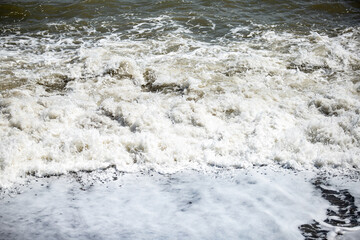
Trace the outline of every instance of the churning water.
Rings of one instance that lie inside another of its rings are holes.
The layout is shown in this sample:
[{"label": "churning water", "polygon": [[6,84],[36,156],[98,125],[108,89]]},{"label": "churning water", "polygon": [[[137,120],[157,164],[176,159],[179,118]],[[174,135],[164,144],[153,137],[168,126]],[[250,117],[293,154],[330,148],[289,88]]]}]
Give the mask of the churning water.
[{"label": "churning water", "polygon": [[360,44],[359,3],[355,1],[182,1],[178,0],[150,1],[95,0],[75,1],[5,1],[0,4],[0,185],[6,187],[28,174],[43,176],[81,170],[91,170],[113,166],[122,171],[154,170],[165,173],[174,172],[181,169],[201,169],[215,167],[246,167],[256,165],[279,165],[296,169],[337,168],[359,171],[360,163]]},{"label": "churning water", "polygon": [[[150,239],[236,239],[300,239],[336,239],[347,231],[357,231],[343,239],[359,238],[359,197],[360,135],[360,3],[355,0],[312,1],[258,0],[243,1],[231,0],[214,1],[206,0],[55,0],[51,1],[1,0],[0,5],[0,191],[0,239]],[[58,180],[39,179],[45,187],[34,184],[17,198],[5,197],[6,192],[35,177],[56,175],[67,174]],[[342,185],[333,179],[320,177],[319,173],[351,176]],[[255,170],[259,165],[279,170],[261,175]],[[94,185],[104,175],[113,180],[108,186]],[[141,177],[130,175],[121,176],[123,172],[147,173]],[[74,178],[76,183],[63,180]]]}]

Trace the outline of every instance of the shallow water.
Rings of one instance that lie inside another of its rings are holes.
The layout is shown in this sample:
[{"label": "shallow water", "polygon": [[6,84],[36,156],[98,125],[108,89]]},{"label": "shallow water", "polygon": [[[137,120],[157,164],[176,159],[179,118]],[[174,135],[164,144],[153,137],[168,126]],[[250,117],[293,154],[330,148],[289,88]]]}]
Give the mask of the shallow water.
[{"label": "shallow water", "polygon": [[163,175],[152,172],[145,174],[131,174],[121,173],[111,169],[89,173],[80,172],[65,176],[36,179],[0,199],[0,239],[150,239],[265,239],[357,239],[360,233],[359,210],[354,204],[353,198],[360,199],[357,183],[346,178],[332,179],[332,185],[328,185],[326,178],[318,179],[313,172],[296,173],[289,171],[260,168],[247,170],[237,170],[202,173],[191,171],[179,172],[175,174]]}]

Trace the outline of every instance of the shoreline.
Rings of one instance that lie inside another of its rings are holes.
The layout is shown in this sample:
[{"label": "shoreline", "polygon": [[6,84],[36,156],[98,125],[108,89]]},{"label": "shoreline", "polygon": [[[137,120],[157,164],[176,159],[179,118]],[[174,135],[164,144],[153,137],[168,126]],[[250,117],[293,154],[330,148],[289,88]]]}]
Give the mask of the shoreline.
[{"label": "shoreline", "polygon": [[[115,239],[120,236],[124,239],[171,238],[214,239],[221,236],[237,238],[241,236],[247,239],[258,239],[263,236],[272,239],[300,239],[311,236],[321,237],[323,233],[334,239],[351,239],[351,235],[360,236],[359,223],[354,223],[354,215],[337,217],[346,219],[344,223],[331,222],[336,214],[332,216],[327,215],[329,211],[338,208],[334,202],[330,202],[323,192],[330,188],[340,200],[346,196],[351,196],[345,207],[352,206],[353,214],[359,214],[358,208],[360,192],[356,191],[357,181],[344,177],[322,178],[313,172],[299,172],[295,174],[291,171],[261,167],[249,169],[220,170],[216,172],[183,171],[172,174],[146,173],[120,173],[111,168],[101,172],[85,172],[45,178],[34,178],[25,186],[19,188],[20,193],[6,196],[1,199],[1,219],[5,224],[0,229],[0,235],[8,236],[14,239],[30,239],[36,235],[38,240],[53,237],[57,239],[88,239],[93,235],[103,239]],[[12,227],[11,222],[18,223]],[[219,225],[216,230],[214,222]],[[187,221],[193,222],[187,225]]]}]

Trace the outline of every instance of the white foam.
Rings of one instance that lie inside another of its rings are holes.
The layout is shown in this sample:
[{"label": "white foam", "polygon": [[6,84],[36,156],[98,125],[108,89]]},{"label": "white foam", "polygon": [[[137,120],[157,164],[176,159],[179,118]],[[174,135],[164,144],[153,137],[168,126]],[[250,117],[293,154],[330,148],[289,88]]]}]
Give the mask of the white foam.
[{"label": "white foam", "polygon": [[[40,179],[38,183],[33,183],[21,194],[13,198],[5,198],[0,205],[0,211],[3,223],[0,227],[0,235],[15,239],[31,239],[34,235],[38,239],[47,239],[66,235],[67,239],[87,239],[91,236],[103,239],[128,239],[167,238],[216,239],[222,238],[237,239],[303,239],[298,227],[303,224],[310,223],[314,219],[320,222],[325,218],[327,204],[304,178],[311,177],[312,174],[301,174],[297,176],[287,173],[275,173],[271,171],[237,170],[233,172],[222,172],[215,174],[204,174],[193,172],[186,172],[165,176],[156,174],[144,175],[126,174],[113,181],[102,184],[98,182],[91,183],[91,174],[81,174],[76,177],[80,182],[74,182],[72,178],[48,179]],[[110,169],[107,174],[111,179],[113,174]],[[85,182],[85,186],[78,184]]]},{"label": "white foam", "polygon": [[[74,45],[72,39],[35,39],[28,36],[21,41],[32,51],[19,48],[14,52],[11,43],[15,41],[10,35],[2,40],[6,47],[0,51],[11,60],[1,61],[1,68],[13,72],[12,76],[2,75],[3,80],[11,82],[14,77],[26,79],[25,85],[9,90],[3,90],[1,99],[0,132],[0,186],[7,187],[29,172],[38,175],[63,173],[80,170],[89,170],[115,165],[119,170],[134,171],[141,169],[155,169],[161,172],[172,172],[187,168],[203,169],[209,166],[246,167],[255,164],[278,164],[297,169],[336,168],[359,169],[360,159],[360,131],[359,114],[360,103],[356,89],[360,59],[356,37],[360,29],[350,29],[336,37],[332,37],[315,33],[306,36],[270,31],[264,31],[246,40],[214,43],[205,43],[172,32],[159,40],[151,39],[139,41],[123,40],[115,34],[97,41]],[[150,20],[156,25],[167,21],[162,17]]]}]

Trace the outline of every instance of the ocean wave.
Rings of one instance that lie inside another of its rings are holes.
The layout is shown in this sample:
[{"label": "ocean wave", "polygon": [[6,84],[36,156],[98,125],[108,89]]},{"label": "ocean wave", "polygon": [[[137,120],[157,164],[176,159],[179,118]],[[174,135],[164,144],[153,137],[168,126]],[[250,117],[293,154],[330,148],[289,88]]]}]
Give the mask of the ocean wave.
[{"label": "ocean wave", "polygon": [[[124,39],[120,33],[110,33],[99,39],[75,38],[71,36],[55,37],[45,34],[41,37],[9,35],[1,40],[2,47],[0,57],[1,62],[0,137],[0,186],[7,187],[29,173],[40,176],[83,170],[91,170],[113,166],[122,171],[140,171],[152,169],[161,172],[173,172],[183,169],[202,169],[210,167],[241,168],[256,165],[277,165],[297,169],[346,169],[358,171],[360,164],[360,116],[359,87],[360,61],[358,36],[359,28],[346,28],[335,36],[314,32],[304,35],[288,32],[280,32],[272,29],[250,32],[238,25],[229,31],[226,36],[213,43],[199,40],[181,31],[171,31],[156,39]],[[144,30],[161,27],[167,16],[148,19],[154,24]],[[131,31],[141,33],[141,24],[133,27]]]}]

